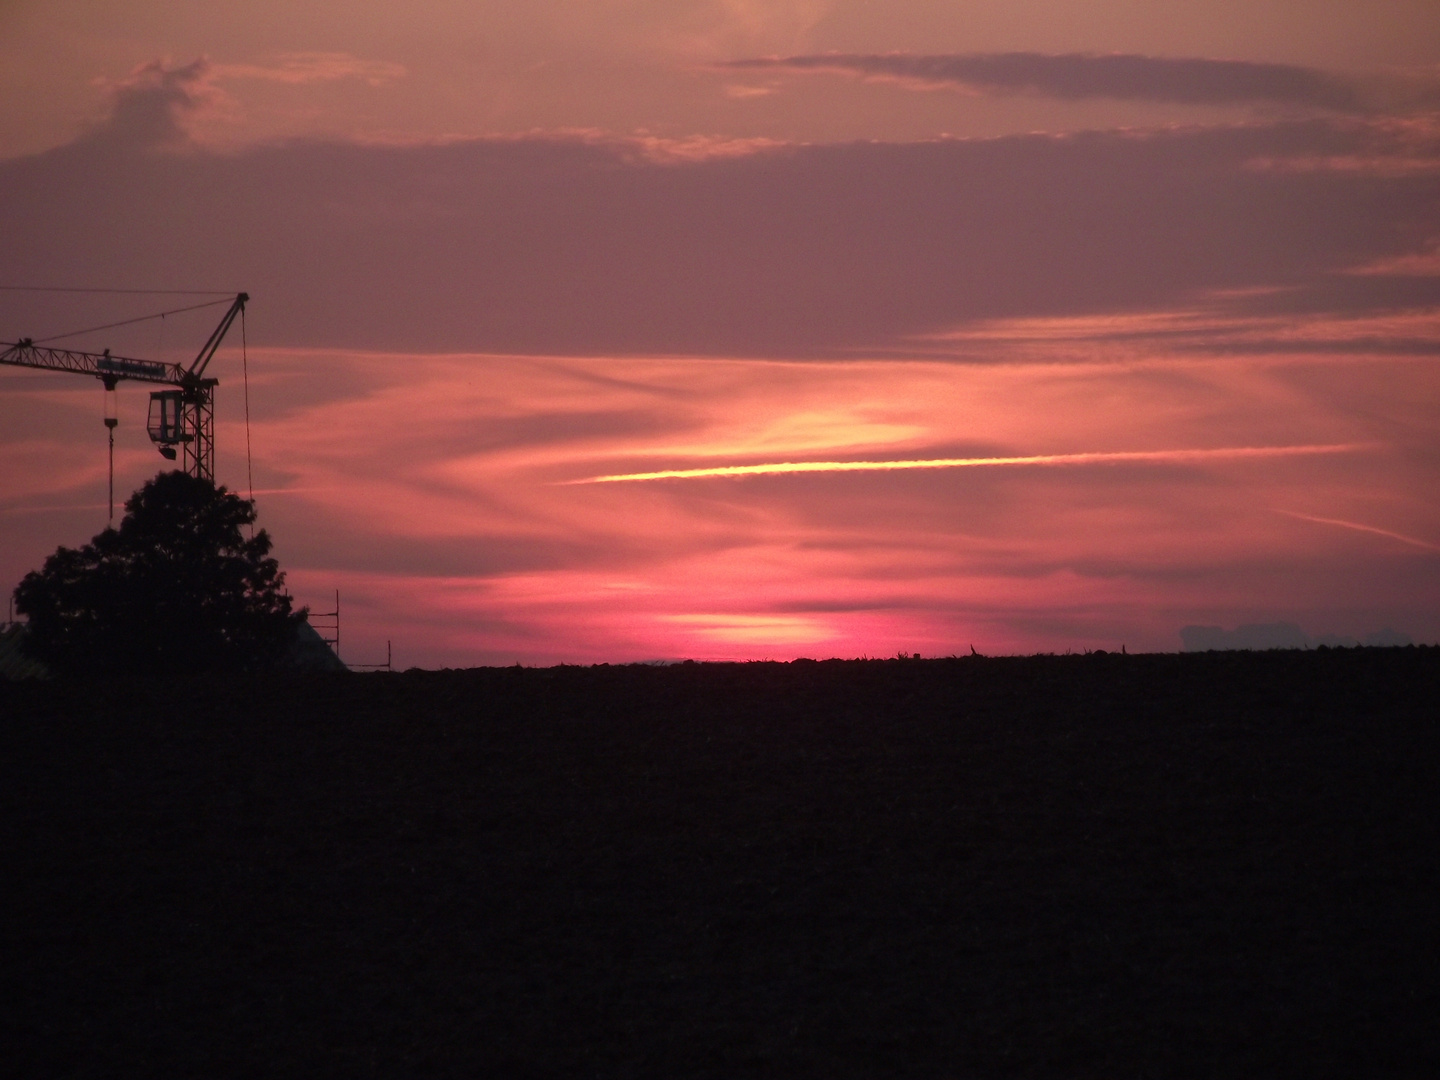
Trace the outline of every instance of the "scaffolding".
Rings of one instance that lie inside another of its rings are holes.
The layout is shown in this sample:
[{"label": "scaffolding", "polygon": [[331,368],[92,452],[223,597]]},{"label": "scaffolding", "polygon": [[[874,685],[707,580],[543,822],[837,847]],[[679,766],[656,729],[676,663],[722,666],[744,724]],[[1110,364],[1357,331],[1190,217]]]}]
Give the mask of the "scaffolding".
[{"label": "scaffolding", "polygon": [[336,658],[340,659],[340,598],[338,588],[335,592],[335,610],[328,612],[308,612],[307,619],[310,625],[319,635],[322,641],[330,647],[335,654]]},{"label": "scaffolding", "polygon": [[[308,619],[310,624],[335,654],[336,658],[340,660],[340,596],[338,588],[335,592],[335,606],[333,611],[323,612],[309,612]],[[391,641],[387,638],[386,647],[386,661],[377,663],[346,663],[347,668],[389,672],[393,670]]]}]

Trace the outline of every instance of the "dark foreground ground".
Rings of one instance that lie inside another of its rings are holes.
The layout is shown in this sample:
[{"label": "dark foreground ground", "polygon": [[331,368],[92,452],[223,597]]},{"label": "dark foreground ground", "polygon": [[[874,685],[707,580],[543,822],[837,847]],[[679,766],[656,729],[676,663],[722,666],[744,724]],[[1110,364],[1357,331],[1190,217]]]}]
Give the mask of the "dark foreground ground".
[{"label": "dark foreground ground", "polygon": [[92,687],[0,684],[0,1048],[11,1076],[355,1076],[1422,1076],[1440,1072],[1440,648],[1272,653],[481,670]]}]

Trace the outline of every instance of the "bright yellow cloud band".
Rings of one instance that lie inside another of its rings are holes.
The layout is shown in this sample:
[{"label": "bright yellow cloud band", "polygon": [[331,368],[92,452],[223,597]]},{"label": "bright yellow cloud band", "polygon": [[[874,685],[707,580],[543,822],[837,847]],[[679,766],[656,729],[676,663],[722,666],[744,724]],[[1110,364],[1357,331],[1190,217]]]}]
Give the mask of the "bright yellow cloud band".
[{"label": "bright yellow cloud band", "polygon": [[1083,465],[1133,462],[1164,463],[1345,453],[1371,448],[1368,444],[1322,444],[1316,445],[1071,453],[1005,457],[950,458],[877,461],[826,461],[765,463],[605,475],[567,482],[574,484],[632,482],[677,479],[828,472],[847,472],[1011,466]]}]

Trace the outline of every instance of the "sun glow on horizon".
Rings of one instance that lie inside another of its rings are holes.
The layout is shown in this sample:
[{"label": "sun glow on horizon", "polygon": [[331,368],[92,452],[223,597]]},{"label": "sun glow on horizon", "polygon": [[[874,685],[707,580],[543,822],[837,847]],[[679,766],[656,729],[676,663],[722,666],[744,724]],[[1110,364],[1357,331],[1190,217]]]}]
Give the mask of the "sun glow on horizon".
[{"label": "sun glow on horizon", "polygon": [[658,616],[660,622],[681,627],[703,640],[731,644],[751,644],[762,643],[774,646],[808,645],[831,640],[841,635],[822,619],[808,616],[759,613],[689,613]]}]

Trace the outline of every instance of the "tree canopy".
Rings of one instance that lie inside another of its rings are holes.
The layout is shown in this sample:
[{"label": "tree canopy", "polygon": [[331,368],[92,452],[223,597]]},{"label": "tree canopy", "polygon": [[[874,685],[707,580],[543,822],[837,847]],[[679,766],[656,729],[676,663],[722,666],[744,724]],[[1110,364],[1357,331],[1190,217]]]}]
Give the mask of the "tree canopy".
[{"label": "tree canopy", "polygon": [[242,531],[256,520],[255,504],[211,483],[178,471],[158,475],[130,497],[119,529],[107,528],[79,550],[61,547],[45,561],[43,569],[27,574],[15,591],[16,610],[29,619],[27,651],[45,663],[68,673],[108,673],[130,671],[153,674],[264,668],[283,661],[305,612],[293,612],[276,559],[268,557],[273,543],[263,528],[247,539]]}]

